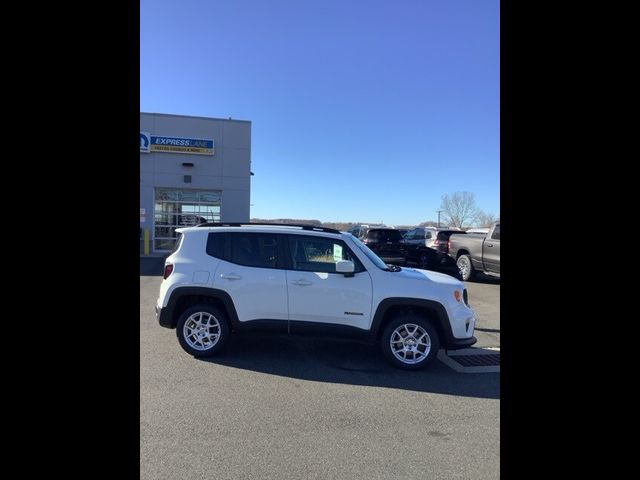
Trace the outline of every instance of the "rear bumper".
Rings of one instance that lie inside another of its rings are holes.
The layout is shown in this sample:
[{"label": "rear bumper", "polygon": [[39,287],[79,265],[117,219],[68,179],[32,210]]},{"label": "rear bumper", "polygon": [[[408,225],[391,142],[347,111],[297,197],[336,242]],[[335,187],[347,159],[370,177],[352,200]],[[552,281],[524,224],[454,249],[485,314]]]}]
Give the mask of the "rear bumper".
[{"label": "rear bumper", "polygon": [[155,308],[156,318],[160,326],[167,328],[175,328],[175,325],[173,325],[171,319],[172,315],[168,308],[159,308],[156,304]]}]

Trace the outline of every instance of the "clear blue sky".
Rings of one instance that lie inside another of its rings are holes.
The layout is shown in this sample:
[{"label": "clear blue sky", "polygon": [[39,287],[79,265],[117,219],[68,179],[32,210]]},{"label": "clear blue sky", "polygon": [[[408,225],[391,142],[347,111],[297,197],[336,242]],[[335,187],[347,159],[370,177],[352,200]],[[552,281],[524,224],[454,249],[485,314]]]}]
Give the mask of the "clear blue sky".
[{"label": "clear blue sky", "polygon": [[488,213],[499,214],[500,103],[499,94],[499,0],[296,0],[141,0],[140,111],[252,120],[252,218],[304,218],[325,221],[352,221],[412,224],[436,219],[442,194],[464,191],[474,192],[477,205]]}]

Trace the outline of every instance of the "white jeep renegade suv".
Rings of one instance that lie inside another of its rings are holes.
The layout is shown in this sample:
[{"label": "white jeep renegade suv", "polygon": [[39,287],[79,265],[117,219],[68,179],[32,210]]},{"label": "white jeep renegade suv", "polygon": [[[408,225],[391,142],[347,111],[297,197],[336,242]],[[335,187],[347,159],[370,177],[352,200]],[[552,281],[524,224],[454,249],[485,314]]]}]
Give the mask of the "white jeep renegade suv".
[{"label": "white jeep renegade suv", "polygon": [[232,333],[261,330],[298,334],[314,334],[380,343],[383,353],[394,366],[411,370],[423,368],[435,357],[439,348],[455,349],[474,345],[475,315],[469,304],[463,283],[447,275],[424,270],[387,265],[359,240],[350,234],[327,228],[299,225],[212,223],[177,230],[180,234],[175,251],[166,259],[164,276],[155,310],[161,326],[176,329],[179,342],[185,351],[195,356],[210,356],[222,349]]}]

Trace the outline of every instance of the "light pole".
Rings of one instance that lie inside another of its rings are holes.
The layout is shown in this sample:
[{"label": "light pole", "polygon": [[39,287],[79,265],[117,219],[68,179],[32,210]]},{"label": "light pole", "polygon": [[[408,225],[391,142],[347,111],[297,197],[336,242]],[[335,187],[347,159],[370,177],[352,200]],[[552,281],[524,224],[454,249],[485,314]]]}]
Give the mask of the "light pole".
[{"label": "light pole", "polygon": [[440,226],[440,214],[442,211],[443,210],[439,210],[437,211],[438,215],[438,229]]}]

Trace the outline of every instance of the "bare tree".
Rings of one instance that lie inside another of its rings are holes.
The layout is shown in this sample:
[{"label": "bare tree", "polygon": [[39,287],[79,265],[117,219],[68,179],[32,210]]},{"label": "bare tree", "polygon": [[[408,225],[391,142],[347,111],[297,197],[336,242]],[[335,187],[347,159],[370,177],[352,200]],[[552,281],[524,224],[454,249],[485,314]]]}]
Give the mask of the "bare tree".
[{"label": "bare tree", "polygon": [[491,227],[494,222],[498,220],[499,216],[497,216],[492,213],[486,213],[482,211],[478,214],[477,225],[479,227]]},{"label": "bare tree", "polygon": [[451,195],[446,194],[442,196],[442,200],[440,208],[443,214],[444,223],[448,223],[449,227],[465,228],[474,223],[481,212],[477,207],[475,203],[475,194],[468,192],[456,192]]}]

